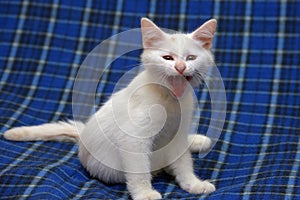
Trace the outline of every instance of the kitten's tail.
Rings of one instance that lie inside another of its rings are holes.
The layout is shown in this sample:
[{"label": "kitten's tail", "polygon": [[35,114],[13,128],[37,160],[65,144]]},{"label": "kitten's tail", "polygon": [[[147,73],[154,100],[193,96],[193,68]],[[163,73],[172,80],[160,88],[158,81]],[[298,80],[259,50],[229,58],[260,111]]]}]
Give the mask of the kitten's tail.
[{"label": "kitten's tail", "polygon": [[73,142],[77,142],[79,138],[79,134],[83,129],[85,125],[81,122],[69,121],[65,122],[59,121],[61,122],[52,123],[48,123],[40,125],[34,126],[26,126],[14,128],[8,130],[4,133],[4,137],[9,140],[20,141],[35,141],[39,140],[48,141],[60,141]]}]

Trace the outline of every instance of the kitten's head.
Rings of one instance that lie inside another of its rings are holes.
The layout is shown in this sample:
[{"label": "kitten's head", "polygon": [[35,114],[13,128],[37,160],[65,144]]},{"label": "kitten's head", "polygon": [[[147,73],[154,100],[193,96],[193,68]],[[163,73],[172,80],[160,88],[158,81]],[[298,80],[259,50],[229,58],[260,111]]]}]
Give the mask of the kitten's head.
[{"label": "kitten's head", "polygon": [[150,71],[160,82],[171,88],[173,94],[177,97],[181,97],[183,94],[188,83],[190,83],[193,87],[200,84],[202,82],[203,78],[209,67],[213,66],[213,56],[210,51],[216,26],[216,20],[213,19],[208,21],[193,32],[189,34],[184,34],[180,33],[170,34],[166,33],[156,26],[153,22],[146,18],[142,18],[141,25],[144,51],[142,55],[142,61],[146,70]]}]

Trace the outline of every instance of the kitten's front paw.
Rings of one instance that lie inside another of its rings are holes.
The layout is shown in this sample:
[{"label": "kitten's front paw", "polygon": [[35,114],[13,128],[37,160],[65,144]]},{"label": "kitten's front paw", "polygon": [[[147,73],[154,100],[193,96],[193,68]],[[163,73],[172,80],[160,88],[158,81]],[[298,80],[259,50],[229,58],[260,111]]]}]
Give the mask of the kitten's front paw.
[{"label": "kitten's front paw", "polygon": [[160,193],[154,190],[149,190],[145,191],[140,191],[137,195],[132,198],[135,200],[153,200],[162,199],[162,197]]},{"label": "kitten's front paw", "polygon": [[190,146],[190,151],[193,153],[201,153],[208,152],[210,149],[212,145],[212,143],[211,139],[206,136],[197,134],[193,134],[195,135],[190,135],[189,134],[188,139]]},{"label": "kitten's front paw", "polygon": [[212,184],[207,181],[193,180],[195,181],[191,181],[183,183],[180,184],[181,188],[190,193],[197,194],[208,194],[214,192],[216,190],[214,185]]}]

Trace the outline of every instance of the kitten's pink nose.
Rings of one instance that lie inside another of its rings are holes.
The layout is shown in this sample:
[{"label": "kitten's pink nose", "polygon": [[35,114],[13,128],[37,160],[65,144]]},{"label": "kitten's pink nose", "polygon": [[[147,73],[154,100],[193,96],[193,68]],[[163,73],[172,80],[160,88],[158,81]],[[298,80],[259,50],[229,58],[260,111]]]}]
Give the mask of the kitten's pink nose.
[{"label": "kitten's pink nose", "polygon": [[175,64],[175,69],[181,74],[183,74],[184,70],[185,72],[186,66],[184,64],[180,63],[176,65]]}]

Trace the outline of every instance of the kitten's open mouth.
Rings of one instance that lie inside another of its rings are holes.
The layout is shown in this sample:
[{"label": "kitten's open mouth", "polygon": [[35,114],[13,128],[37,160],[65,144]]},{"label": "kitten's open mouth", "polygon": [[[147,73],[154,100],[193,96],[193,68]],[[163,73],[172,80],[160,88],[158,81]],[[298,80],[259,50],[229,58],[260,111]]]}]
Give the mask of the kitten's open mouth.
[{"label": "kitten's open mouth", "polygon": [[187,85],[187,83],[191,81],[193,77],[191,76],[184,76],[178,75],[176,76],[172,76],[168,77],[168,81],[171,87],[172,92],[174,96],[179,98],[180,97],[182,96],[184,92]]}]

